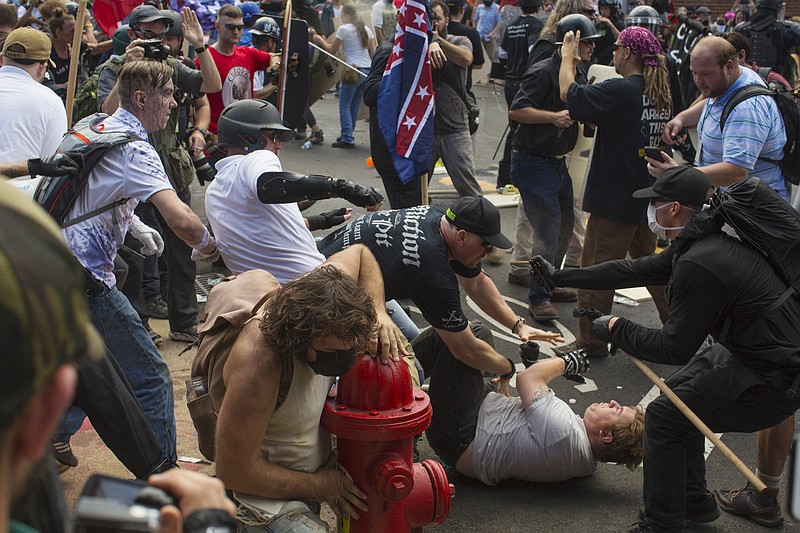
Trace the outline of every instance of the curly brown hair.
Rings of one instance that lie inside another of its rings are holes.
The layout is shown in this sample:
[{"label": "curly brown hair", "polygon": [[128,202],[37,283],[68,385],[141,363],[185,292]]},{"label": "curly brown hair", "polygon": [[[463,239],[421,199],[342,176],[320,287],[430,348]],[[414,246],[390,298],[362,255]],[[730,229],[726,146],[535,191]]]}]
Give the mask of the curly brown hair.
[{"label": "curly brown hair", "polygon": [[611,431],[613,437],[611,442],[601,445],[595,452],[595,459],[602,462],[613,463],[626,466],[629,470],[634,470],[642,463],[643,457],[644,413],[642,409],[632,406],[636,411],[634,419],[631,423],[621,423],[614,426]]},{"label": "curly brown hair", "polygon": [[301,277],[286,284],[266,303],[261,322],[261,331],[265,338],[282,357],[303,357],[312,343],[318,339],[333,335],[344,343],[351,344],[357,351],[367,348],[377,326],[377,319],[372,299],[356,281],[334,266],[326,265],[318,268]]}]

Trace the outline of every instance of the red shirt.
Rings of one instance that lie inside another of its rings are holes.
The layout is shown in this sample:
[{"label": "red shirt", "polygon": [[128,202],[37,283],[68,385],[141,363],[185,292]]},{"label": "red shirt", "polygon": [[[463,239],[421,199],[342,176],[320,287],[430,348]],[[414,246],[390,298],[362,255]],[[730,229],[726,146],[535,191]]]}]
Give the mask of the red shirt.
[{"label": "red shirt", "polygon": [[[208,49],[219,71],[222,82],[222,91],[208,94],[211,117],[209,131],[217,134],[217,121],[224,107],[235,101],[252,98],[253,77],[255,72],[269,67],[271,55],[249,47],[235,46],[233,55],[227,56],[222,54],[212,47]],[[195,64],[199,67],[199,59],[195,58]]]}]

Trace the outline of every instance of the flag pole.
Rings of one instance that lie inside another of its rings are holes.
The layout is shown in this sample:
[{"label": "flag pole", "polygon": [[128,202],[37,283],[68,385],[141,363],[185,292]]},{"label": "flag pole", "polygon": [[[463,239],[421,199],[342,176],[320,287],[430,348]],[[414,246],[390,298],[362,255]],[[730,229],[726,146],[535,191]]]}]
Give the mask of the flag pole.
[{"label": "flag pole", "polygon": [[428,205],[429,201],[428,200],[428,193],[429,181],[432,177],[432,173],[427,173],[420,176],[419,178],[421,181],[421,205]]},{"label": "flag pole", "polygon": [[282,37],[283,41],[283,48],[280,67],[280,76],[278,96],[278,110],[282,121],[284,120],[285,96],[288,74],[288,69],[290,61],[289,52],[290,35],[291,29],[292,7],[292,0],[287,0],[284,11],[284,21]]},{"label": "flag pole", "polygon": [[66,99],[67,124],[70,128],[73,124],[72,120],[73,116],[73,106],[77,81],[77,72],[80,61],[80,56],[81,42],[87,6],[87,0],[80,0],[76,20],[76,26],[71,50]]}]

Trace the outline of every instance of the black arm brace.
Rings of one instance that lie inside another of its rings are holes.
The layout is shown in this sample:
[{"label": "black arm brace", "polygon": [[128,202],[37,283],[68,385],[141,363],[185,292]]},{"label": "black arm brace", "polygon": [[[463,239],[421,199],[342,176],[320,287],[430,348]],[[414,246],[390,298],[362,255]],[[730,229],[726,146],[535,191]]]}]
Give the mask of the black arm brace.
[{"label": "black arm brace", "polygon": [[311,175],[303,175],[292,172],[282,171],[280,172],[265,172],[258,177],[257,184],[258,197],[261,202],[266,204],[287,203],[296,202],[302,200],[319,200],[335,197],[342,198],[358,206],[363,207],[379,204],[384,198],[374,188],[361,186],[351,180],[335,179],[327,176]]},{"label": "black arm brace", "polygon": [[318,200],[330,198],[335,195],[336,182],[345,180],[335,180],[329,176],[307,175],[285,171],[278,172],[266,172],[261,174],[257,181],[258,199],[265,204],[291,203],[303,200]]}]

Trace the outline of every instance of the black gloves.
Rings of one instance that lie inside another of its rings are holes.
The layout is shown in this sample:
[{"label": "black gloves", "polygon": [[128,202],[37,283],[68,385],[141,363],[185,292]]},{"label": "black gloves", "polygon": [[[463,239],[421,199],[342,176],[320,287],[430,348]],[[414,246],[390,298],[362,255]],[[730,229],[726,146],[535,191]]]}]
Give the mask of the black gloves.
[{"label": "black gloves", "polygon": [[527,368],[529,367],[537,361],[540,355],[540,346],[534,341],[528,341],[519,345],[519,352],[523,365]]},{"label": "black gloves", "polygon": [[39,159],[29,159],[27,164],[30,177],[39,176],[49,176],[54,177],[77,174],[79,170],[79,165],[72,159],[68,156],[62,153],[56,154]]},{"label": "black gloves", "polygon": [[576,349],[561,355],[557,355],[565,362],[565,369],[563,373],[563,376],[574,381],[583,382],[583,378],[579,375],[589,370],[589,362],[585,356],[585,352],[581,349]]},{"label": "black gloves", "polygon": [[553,277],[555,270],[554,266],[551,264],[541,256],[535,256],[529,261],[531,272],[544,291],[551,292],[555,287]]},{"label": "black gloves", "polygon": [[608,343],[612,341],[612,335],[609,326],[610,320],[615,317],[611,315],[604,315],[592,320],[591,331],[593,335],[603,342]]},{"label": "black gloves", "polygon": [[308,226],[310,231],[328,229],[342,223],[346,220],[345,215],[348,209],[343,207],[338,209],[322,213],[318,215],[310,216],[306,217],[308,222]]},{"label": "black gloves", "polygon": [[336,179],[334,186],[334,195],[360,207],[366,207],[375,205],[383,201],[384,198],[374,188],[361,186],[350,180]]}]

